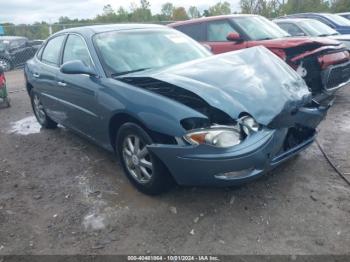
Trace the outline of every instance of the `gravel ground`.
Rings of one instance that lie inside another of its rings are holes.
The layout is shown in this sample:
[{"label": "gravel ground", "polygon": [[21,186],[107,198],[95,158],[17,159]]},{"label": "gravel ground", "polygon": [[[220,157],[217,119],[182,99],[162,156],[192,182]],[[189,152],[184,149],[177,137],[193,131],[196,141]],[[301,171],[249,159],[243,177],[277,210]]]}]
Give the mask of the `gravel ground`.
[{"label": "gravel ground", "polygon": [[[331,167],[326,161],[316,144],[260,179],[239,188],[188,188],[178,187],[166,194],[158,197],[148,197],[136,191],[125,178],[114,156],[63,127],[53,130],[41,130],[34,119],[27,94],[24,89],[23,71],[14,71],[6,74],[13,107],[0,110],[0,255],[13,254],[209,254],[350,254],[350,188]],[[342,172],[350,179],[350,87],[339,92],[336,102],[320,129],[319,142]]]}]

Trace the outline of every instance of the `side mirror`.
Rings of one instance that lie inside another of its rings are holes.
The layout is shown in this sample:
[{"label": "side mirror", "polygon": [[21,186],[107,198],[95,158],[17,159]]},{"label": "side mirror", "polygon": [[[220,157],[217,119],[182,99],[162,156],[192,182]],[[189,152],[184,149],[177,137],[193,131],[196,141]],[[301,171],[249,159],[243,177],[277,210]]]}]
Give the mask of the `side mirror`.
[{"label": "side mirror", "polygon": [[95,71],[89,67],[85,65],[82,61],[78,60],[74,60],[65,63],[60,67],[60,71],[65,74],[83,74],[91,76],[95,76],[97,75]]},{"label": "side mirror", "polygon": [[239,34],[234,32],[232,32],[228,34],[226,38],[227,38],[228,41],[237,41],[235,42],[239,41],[243,41],[243,40]]}]

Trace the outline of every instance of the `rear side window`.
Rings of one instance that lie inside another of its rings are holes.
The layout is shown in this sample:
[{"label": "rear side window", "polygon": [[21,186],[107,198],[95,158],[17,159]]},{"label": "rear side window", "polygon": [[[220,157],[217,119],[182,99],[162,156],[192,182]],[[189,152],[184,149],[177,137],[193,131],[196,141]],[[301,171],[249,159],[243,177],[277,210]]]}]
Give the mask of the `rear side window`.
[{"label": "rear side window", "polygon": [[65,63],[69,61],[78,60],[82,61],[85,65],[91,67],[92,63],[90,57],[89,51],[84,41],[80,36],[76,35],[69,35],[69,36],[66,43],[63,58],[63,63]]},{"label": "rear side window", "polygon": [[228,41],[227,38],[228,34],[233,32],[238,33],[232,26],[228,20],[223,20],[221,21],[217,21],[209,22],[207,25],[207,31],[208,41],[211,42],[224,42]]},{"label": "rear side window", "polygon": [[195,40],[200,42],[201,41],[205,41],[205,26],[203,23],[200,23],[196,24],[192,24],[184,25],[176,27],[174,28],[189,36]]},{"label": "rear side window", "polygon": [[62,36],[58,36],[48,41],[42,54],[42,62],[57,66],[59,65],[59,62],[60,52],[63,42],[65,38],[65,35],[60,35]]}]

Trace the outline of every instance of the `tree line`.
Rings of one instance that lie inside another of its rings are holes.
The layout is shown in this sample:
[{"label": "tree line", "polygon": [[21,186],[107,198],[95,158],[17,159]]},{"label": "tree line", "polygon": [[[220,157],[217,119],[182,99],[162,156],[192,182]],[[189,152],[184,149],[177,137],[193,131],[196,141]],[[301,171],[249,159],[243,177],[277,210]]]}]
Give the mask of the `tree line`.
[{"label": "tree line", "polygon": [[[167,24],[172,21],[178,21],[218,15],[224,15],[233,13],[232,8],[230,3],[226,1],[221,1],[204,10],[200,10],[195,6],[191,6],[187,9],[181,6],[175,6],[172,2],[167,2],[162,5],[160,13],[154,15],[151,10],[151,3],[147,0],[139,0],[138,4],[132,3],[129,9],[122,7],[115,9],[110,5],[104,6],[102,13],[91,19],[73,19],[65,16],[59,18],[58,22],[51,24],[44,22],[37,22],[31,25],[16,25],[9,23],[3,24],[6,35],[18,35],[25,36],[31,39],[46,39],[50,34],[66,28],[92,24],[119,23],[130,23],[134,22]],[[262,15],[269,18],[273,18],[287,14],[306,12],[341,12],[350,11],[350,0],[240,0],[241,13],[256,14]]]}]

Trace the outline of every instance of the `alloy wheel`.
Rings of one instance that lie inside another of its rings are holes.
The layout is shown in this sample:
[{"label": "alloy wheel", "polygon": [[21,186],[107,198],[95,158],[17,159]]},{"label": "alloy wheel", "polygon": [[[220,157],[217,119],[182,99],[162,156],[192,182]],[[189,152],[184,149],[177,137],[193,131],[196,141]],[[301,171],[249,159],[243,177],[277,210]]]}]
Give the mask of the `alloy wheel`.
[{"label": "alloy wheel", "polygon": [[36,95],[34,95],[33,100],[33,106],[35,114],[37,117],[40,123],[44,123],[46,119],[46,114],[44,110],[44,108],[38,96]]},{"label": "alloy wheel", "polygon": [[153,173],[153,165],[151,156],[147,148],[145,143],[136,135],[130,135],[124,138],[122,151],[124,163],[127,169],[134,179],[139,183],[143,184],[147,183],[152,179]]}]

